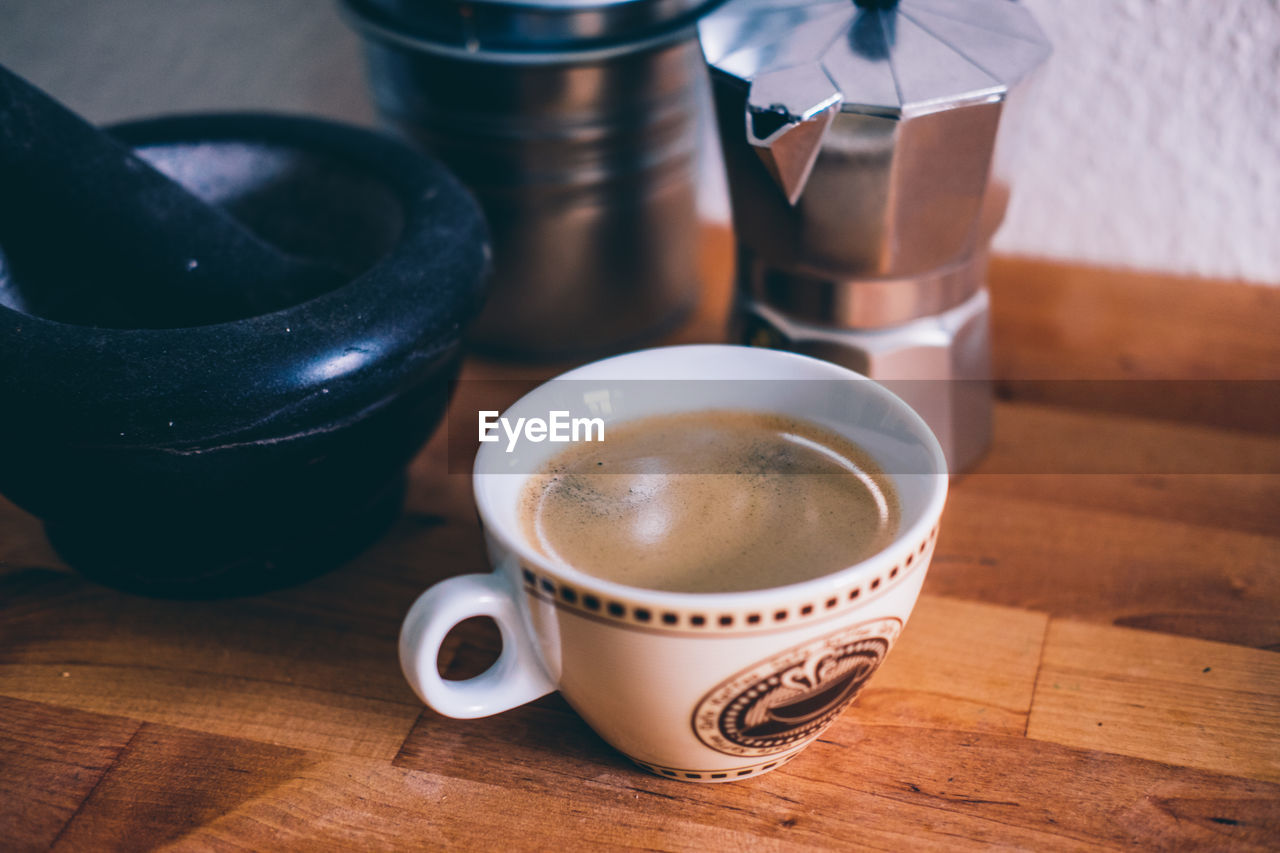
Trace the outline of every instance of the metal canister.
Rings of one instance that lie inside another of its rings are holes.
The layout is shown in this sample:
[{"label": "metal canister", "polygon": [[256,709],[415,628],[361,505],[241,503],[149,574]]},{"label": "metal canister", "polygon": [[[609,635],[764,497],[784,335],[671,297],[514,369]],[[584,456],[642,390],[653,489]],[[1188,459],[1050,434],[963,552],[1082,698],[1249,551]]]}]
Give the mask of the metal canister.
[{"label": "metal canister", "polygon": [[696,299],[698,95],[706,74],[696,37],[696,19],[716,3],[705,0],[435,0],[343,0],[348,16],[364,34],[375,102],[383,118],[444,160],[474,192],[486,212],[493,234],[495,271],[488,304],[472,333],[479,347],[510,356],[558,357],[606,351],[632,344],[673,324]]}]

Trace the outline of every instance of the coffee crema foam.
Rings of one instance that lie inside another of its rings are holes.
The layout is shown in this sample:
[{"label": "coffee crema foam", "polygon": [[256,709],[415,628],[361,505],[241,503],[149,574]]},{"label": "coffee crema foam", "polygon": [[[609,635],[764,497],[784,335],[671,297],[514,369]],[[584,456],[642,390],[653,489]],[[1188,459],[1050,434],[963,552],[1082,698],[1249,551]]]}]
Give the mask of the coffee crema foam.
[{"label": "coffee crema foam", "polygon": [[900,503],[891,481],[866,451],[842,436],[807,421],[783,415],[737,411],[702,411],[650,417],[610,426],[606,442],[574,445],[556,456],[524,485],[519,504],[524,536],[547,558],[594,576],[634,587],[680,592],[727,592],[770,588],[820,577],[861,561],[889,545],[900,525]]}]

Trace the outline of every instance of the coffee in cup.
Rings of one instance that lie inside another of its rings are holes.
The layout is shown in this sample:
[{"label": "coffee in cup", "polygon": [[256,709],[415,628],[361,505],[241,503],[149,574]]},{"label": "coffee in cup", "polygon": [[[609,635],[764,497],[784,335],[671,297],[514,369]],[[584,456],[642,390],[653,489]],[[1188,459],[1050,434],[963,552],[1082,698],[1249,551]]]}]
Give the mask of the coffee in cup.
[{"label": "coffee in cup", "polygon": [[892,482],[867,452],[837,433],[793,416],[763,412],[714,410],[647,417],[617,426],[603,442],[577,444],[561,452],[526,483],[520,509],[523,534],[545,557],[597,577],[625,585],[674,592],[705,593],[764,589],[818,578],[869,557],[891,542],[898,529],[900,510]]}]

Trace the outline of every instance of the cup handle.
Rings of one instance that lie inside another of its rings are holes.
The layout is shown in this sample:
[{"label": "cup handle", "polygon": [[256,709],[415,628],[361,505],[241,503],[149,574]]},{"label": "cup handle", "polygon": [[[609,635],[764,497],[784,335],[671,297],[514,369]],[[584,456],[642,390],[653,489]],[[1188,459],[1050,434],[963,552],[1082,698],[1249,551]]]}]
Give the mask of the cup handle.
[{"label": "cup handle", "polygon": [[[464,719],[488,716],[519,706],[554,691],[557,687],[545,672],[522,620],[508,583],[499,570],[489,574],[470,574],[447,579],[433,586],[420,596],[411,607],[401,629],[399,651],[402,671],[417,695],[428,705],[443,715]],[[497,660],[481,675],[463,680],[446,680],[440,676],[437,662],[441,644],[451,629],[464,620],[476,616],[489,616],[497,624],[501,634],[502,650]]]}]

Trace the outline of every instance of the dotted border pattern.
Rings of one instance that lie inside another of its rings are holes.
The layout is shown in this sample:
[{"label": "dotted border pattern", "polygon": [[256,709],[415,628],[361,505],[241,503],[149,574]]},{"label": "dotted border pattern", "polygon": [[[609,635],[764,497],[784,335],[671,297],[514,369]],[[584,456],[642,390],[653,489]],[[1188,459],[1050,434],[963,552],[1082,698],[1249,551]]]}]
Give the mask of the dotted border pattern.
[{"label": "dotted border pattern", "polygon": [[798,749],[786,755],[773,758],[765,763],[748,766],[725,769],[707,770],[694,770],[678,768],[672,768],[641,761],[633,758],[632,761],[641,768],[661,777],[691,781],[712,782],[732,781],[760,775],[787,763],[799,755],[802,750]]},{"label": "dotted border pattern", "polygon": [[704,634],[728,631],[741,632],[776,630],[841,612],[883,595],[927,562],[936,543],[938,528],[936,524],[925,538],[901,562],[888,570],[819,601],[802,602],[770,609],[742,612],[659,609],[629,603],[581,589],[525,565],[519,569],[526,591],[534,597],[591,618],[644,630],[685,634]]}]

